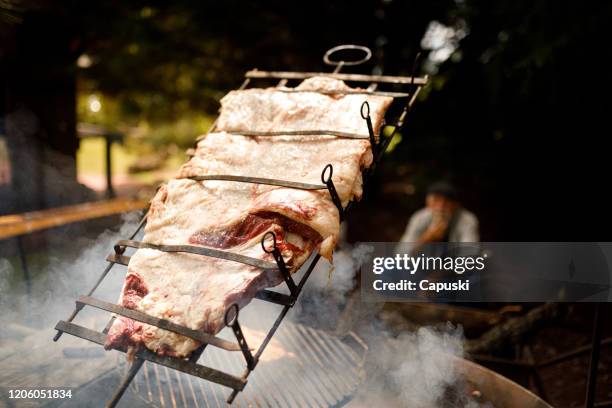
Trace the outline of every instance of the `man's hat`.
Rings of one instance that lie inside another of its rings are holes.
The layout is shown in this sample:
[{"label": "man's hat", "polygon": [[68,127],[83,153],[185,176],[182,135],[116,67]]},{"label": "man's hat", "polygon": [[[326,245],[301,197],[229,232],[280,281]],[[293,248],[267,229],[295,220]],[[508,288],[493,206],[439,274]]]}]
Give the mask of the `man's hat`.
[{"label": "man's hat", "polygon": [[430,185],[427,190],[427,194],[438,194],[443,196],[449,199],[457,200],[457,189],[450,183],[446,181],[439,181]]}]

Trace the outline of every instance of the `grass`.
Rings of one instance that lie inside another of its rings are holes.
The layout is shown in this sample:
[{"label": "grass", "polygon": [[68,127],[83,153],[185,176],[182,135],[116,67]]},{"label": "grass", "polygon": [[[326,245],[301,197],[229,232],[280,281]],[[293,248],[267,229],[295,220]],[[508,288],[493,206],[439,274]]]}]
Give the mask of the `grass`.
[{"label": "grass", "polygon": [[[80,147],[77,152],[77,172],[80,174],[86,173],[103,175],[105,172],[105,140],[102,138],[87,138],[80,141]],[[127,174],[128,167],[137,156],[129,152],[124,146],[114,143],[111,150],[112,158],[112,170],[113,174]]]},{"label": "grass", "polygon": [[[79,149],[77,152],[77,174],[88,174],[105,175],[105,141],[101,138],[88,138],[81,140]],[[139,154],[131,151],[121,144],[114,143],[111,150],[112,158],[112,174],[117,175],[122,174],[127,175],[130,164],[139,158]],[[168,158],[161,169],[129,175],[136,180],[143,183],[153,183],[159,180],[160,173],[177,170],[186,159],[186,155],[182,152],[178,152]]]}]

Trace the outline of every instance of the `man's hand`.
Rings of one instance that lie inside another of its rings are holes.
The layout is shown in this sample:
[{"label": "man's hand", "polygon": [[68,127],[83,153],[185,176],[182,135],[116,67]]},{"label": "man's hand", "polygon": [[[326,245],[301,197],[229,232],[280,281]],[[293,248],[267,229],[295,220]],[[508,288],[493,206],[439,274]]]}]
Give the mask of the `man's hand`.
[{"label": "man's hand", "polygon": [[445,237],[448,227],[451,216],[451,213],[448,211],[437,211],[432,214],[432,221],[427,229],[418,241],[422,243],[440,241]]}]

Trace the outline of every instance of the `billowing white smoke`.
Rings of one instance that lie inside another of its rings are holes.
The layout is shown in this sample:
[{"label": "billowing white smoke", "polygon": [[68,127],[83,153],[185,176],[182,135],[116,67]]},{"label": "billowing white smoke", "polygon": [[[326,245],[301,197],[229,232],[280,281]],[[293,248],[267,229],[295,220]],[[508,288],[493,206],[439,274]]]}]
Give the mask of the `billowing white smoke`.
[{"label": "billowing white smoke", "polygon": [[[355,328],[370,347],[366,364],[367,380],[353,401],[352,406],[374,406],[424,408],[445,406],[458,407],[473,407],[475,403],[458,393],[454,401],[448,402],[447,390],[461,386],[461,374],[454,364],[455,358],[463,356],[463,335],[461,329],[448,325],[436,328],[428,327],[394,336],[379,321],[372,318],[380,308],[380,304],[365,304],[355,310],[362,317],[355,319]],[[74,299],[90,290],[106,264],[105,260],[116,240],[128,237],[134,230],[138,220],[136,214],[130,214],[118,231],[107,231],[85,245],[86,249],[75,255],[73,260],[53,259],[44,274],[39,274],[33,282],[33,296],[28,299],[23,288],[10,284],[10,276],[21,272],[13,269],[6,259],[0,258],[0,306],[3,312],[0,322],[19,322],[28,314],[43,327],[52,327],[58,320],[66,318],[74,306]],[[344,245],[335,254],[332,274],[328,275],[329,264],[322,260],[312,274],[304,294],[288,318],[297,318],[302,323],[318,325],[321,321],[335,323],[346,308],[350,294],[359,301],[359,293],[355,291],[357,271],[371,249],[366,245]],[[254,301],[241,312],[241,320],[255,323],[255,327],[267,330],[279,311],[279,307],[259,301]],[[95,294],[99,298],[116,303],[124,275],[124,267],[116,266]],[[52,343],[50,337],[43,339],[48,347],[61,347],[60,343]],[[60,360],[58,364],[69,364],[70,360]],[[439,404],[442,399],[446,400],[446,404]]]},{"label": "billowing white smoke", "polygon": [[402,357],[394,368],[391,362],[387,368],[393,385],[398,391],[402,402],[407,406],[415,407],[436,406],[439,400],[443,398],[445,391],[459,380],[459,374],[451,356],[463,356],[463,331],[448,324],[444,329],[438,330],[426,327],[418,329],[416,333],[406,333],[391,341]]},{"label": "billowing white smoke", "polygon": [[463,386],[464,380],[457,357],[463,357],[463,329],[448,324],[437,327],[422,327],[414,332],[405,332],[395,337],[384,331],[367,335],[366,339],[371,348],[366,368],[368,378],[366,385],[356,397],[357,405],[370,406],[404,407],[417,408],[458,407],[480,407],[483,406],[470,398]]},{"label": "billowing white smoke", "polygon": [[[22,273],[18,268],[12,268],[7,259],[0,258],[0,307],[3,311],[0,317],[0,322],[24,323],[24,320],[39,327],[53,326],[58,320],[67,318],[74,306],[74,300],[80,295],[87,294],[107,265],[106,256],[110,254],[116,241],[128,237],[134,230],[138,221],[138,214],[132,213],[124,216],[124,221],[118,230],[107,230],[92,240],[76,237],[65,237],[67,246],[72,240],[72,244],[84,249],[70,256],[75,259],[66,259],[66,257],[51,257],[42,271],[32,270],[32,295],[28,296],[23,282],[16,284],[11,282],[17,280],[15,274]],[[116,302],[123,279],[124,271],[122,266],[115,266],[96,293],[96,297]]]},{"label": "billowing white smoke", "polygon": [[327,272],[331,265],[322,260],[307,283],[305,297],[296,305],[300,322],[330,329],[338,328],[338,319],[348,319],[352,321],[352,329],[358,332],[369,346],[366,368],[366,383],[357,394],[351,404],[355,407],[369,407],[374,406],[424,408],[445,407],[475,407],[480,405],[471,399],[462,388],[463,380],[457,360],[464,355],[464,338],[462,329],[449,323],[434,327],[422,327],[413,332],[405,332],[395,335],[381,321],[378,315],[382,310],[382,303],[361,303],[359,292],[355,290],[357,274],[361,265],[373,249],[366,244],[349,245],[344,244],[335,254],[331,277]]},{"label": "billowing white smoke", "polygon": [[333,266],[323,259],[321,259],[308,282],[309,288],[322,289],[331,289],[331,295],[343,298],[355,287],[355,283],[356,273],[369,254],[373,251],[372,247],[365,244],[358,244],[354,246],[345,244],[333,254]]}]

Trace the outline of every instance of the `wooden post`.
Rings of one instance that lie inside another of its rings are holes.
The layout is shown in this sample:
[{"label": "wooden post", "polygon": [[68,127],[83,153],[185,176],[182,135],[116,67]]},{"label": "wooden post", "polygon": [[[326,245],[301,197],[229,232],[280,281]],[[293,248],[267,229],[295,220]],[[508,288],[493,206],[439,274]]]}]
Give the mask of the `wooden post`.
[{"label": "wooden post", "polygon": [[107,198],[111,198],[115,197],[115,193],[112,184],[112,158],[111,160],[112,152],[112,145],[113,141],[111,135],[105,135],[105,142],[106,146],[105,151],[105,160],[106,182],[107,187],[106,192]]}]

